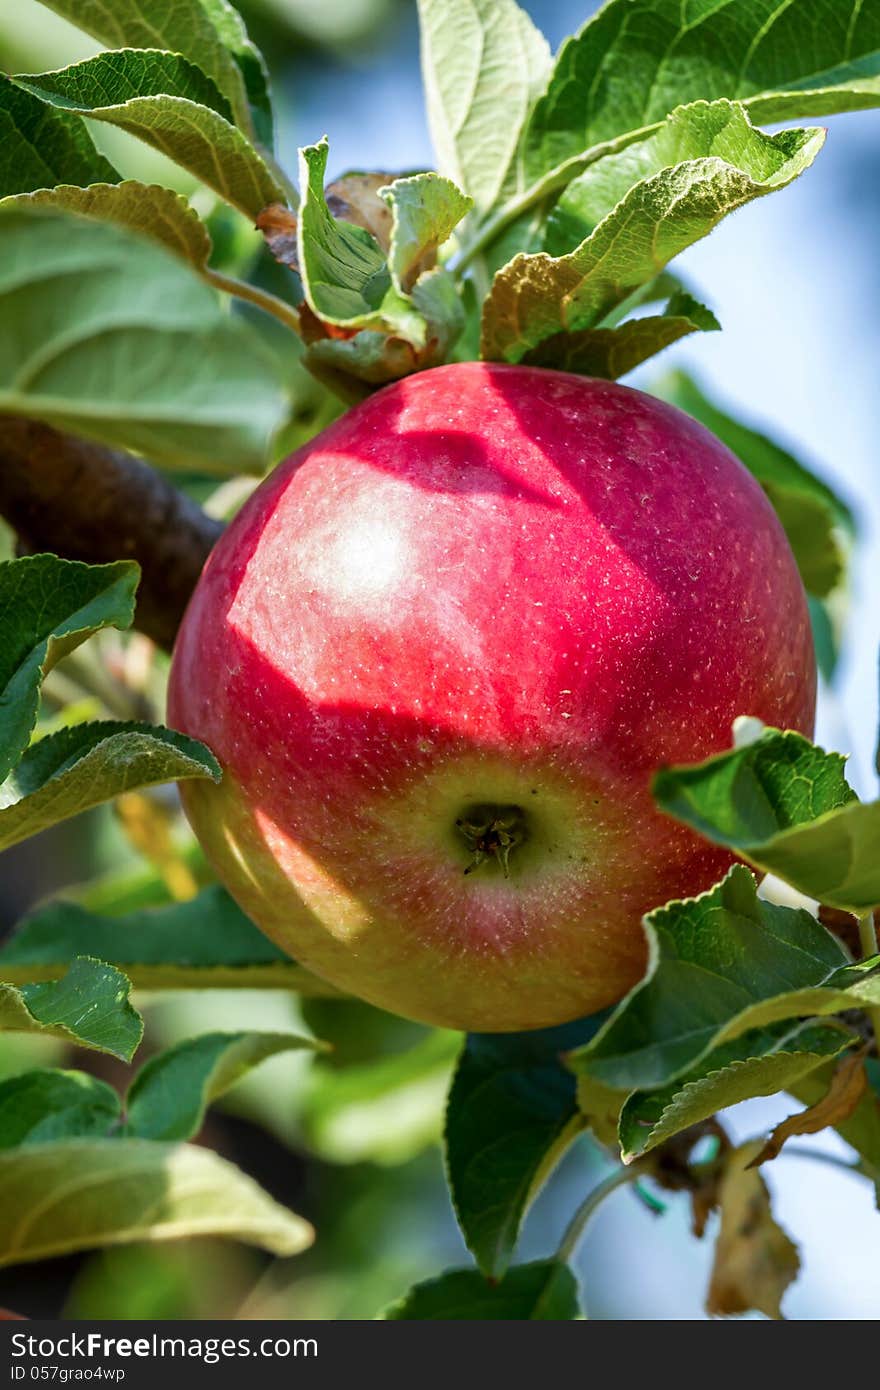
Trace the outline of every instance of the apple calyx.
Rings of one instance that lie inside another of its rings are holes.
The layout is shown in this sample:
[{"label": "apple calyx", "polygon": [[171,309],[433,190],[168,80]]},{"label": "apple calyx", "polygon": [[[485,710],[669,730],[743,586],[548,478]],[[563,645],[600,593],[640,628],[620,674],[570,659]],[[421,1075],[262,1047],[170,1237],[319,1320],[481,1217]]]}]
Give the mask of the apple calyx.
[{"label": "apple calyx", "polygon": [[482,865],[494,862],[500,865],[505,878],[509,877],[510,854],[527,838],[526,817],[520,806],[501,806],[489,804],[480,804],[469,809],[466,815],[458,818],[455,823],[457,829],[469,847],[472,857],[470,864],[464,870],[464,874],[469,874]]}]

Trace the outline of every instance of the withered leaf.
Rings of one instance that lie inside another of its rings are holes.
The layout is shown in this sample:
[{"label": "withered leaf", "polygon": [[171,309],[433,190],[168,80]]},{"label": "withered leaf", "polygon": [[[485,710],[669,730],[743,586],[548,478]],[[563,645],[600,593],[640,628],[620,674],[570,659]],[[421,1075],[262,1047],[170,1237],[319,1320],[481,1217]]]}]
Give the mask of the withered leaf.
[{"label": "withered leaf", "polygon": [[297,214],[281,203],[272,203],[265,207],[257,216],[255,226],[262,233],[271,253],[279,263],[290,267],[299,273],[297,245]]},{"label": "withered leaf", "polygon": [[303,342],[307,345],[329,339],[343,341],[351,339],[356,336],[358,330],[353,328],[345,328],[339,325],[324,322],[312,311],[308,304],[304,301],[299,308],[300,331]]},{"label": "withered leaf", "polygon": [[701,1239],[705,1233],[709,1218],[717,1208],[719,1199],[717,1174],[713,1170],[702,1184],[694,1187],[691,1192],[691,1230],[695,1238]]},{"label": "withered leaf", "polygon": [[749,1165],[761,1144],[757,1141],[741,1146],[729,1155],[719,1190],[721,1224],[716,1243],[714,1260],[706,1306],[710,1315],[731,1315],[756,1310],[773,1319],[782,1319],[781,1297],[799,1273],[800,1261],[796,1246],[773,1218],[768,1190],[760,1173]]},{"label": "withered leaf", "polygon": [[786,1141],[792,1136],[816,1133],[830,1126],[835,1126],[849,1117],[857,1107],[867,1088],[867,1078],[864,1066],[864,1051],[843,1058],[835,1069],[830,1086],[821,1099],[803,1111],[787,1118],[775,1127],[769,1138],[748,1166],[755,1168],[777,1157]]},{"label": "withered leaf", "polygon": [[[661,1186],[672,1191],[686,1191],[690,1194],[692,1213],[692,1232],[696,1238],[702,1238],[710,1215],[717,1209],[719,1202],[719,1184],[725,1171],[727,1155],[732,1151],[731,1140],[716,1117],[711,1117],[667,1138],[654,1152],[651,1158],[652,1175]],[[708,1135],[717,1140],[717,1153],[711,1161],[694,1163],[693,1154],[696,1147]]]}]

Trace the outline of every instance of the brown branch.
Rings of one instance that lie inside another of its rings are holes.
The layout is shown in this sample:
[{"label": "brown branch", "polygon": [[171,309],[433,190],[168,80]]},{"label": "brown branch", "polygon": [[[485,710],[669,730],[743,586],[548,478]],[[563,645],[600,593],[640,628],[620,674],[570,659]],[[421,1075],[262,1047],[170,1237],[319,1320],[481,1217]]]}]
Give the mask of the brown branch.
[{"label": "brown branch", "polygon": [[170,649],[187,602],[207,555],[223,528],[156,471],[128,455],[59,432],[47,426],[15,417],[0,418],[0,514],[7,520],[29,552],[49,550],[67,558],[97,563],[126,558],[136,559],[142,568],[134,626],[161,646]]}]

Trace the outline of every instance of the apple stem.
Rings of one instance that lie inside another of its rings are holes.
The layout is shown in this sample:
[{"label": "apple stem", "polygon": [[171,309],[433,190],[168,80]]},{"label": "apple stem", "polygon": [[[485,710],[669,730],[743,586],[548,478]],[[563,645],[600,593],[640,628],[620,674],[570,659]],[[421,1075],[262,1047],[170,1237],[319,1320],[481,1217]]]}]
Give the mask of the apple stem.
[{"label": "apple stem", "polygon": [[561,1262],[566,1262],[571,1259],[588,1224],[597,1209],[614,1191],[639,1179],[644,1171],[644,1166],[637,1163],[615,1169],[592,1190],[574,1214],[565,1232],[558,1248],[556,1258]]}]

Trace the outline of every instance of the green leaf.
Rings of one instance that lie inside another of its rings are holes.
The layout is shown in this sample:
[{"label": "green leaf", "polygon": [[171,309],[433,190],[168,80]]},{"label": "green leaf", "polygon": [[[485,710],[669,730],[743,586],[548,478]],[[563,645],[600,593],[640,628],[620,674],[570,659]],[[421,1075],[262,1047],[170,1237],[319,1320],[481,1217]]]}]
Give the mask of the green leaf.
[{"label": "green leaf", "polygon": [[840,585],[845,576],[848,549],[834,530],[834,522],[826,506],[816,498],[795,490],[776,489],[772,484],[765,489],[784,528],[806,589],[811,594],[823,599]]},{"label": "green leaf", "polygon": [[286,1051],[317,1048],[321,1045],[305,1037],[284,1033],[245,1031],[225,1033],[206,1033],[184,1041],[150,1059],[141,1069],[129,1089],[126,1104],[126,1133],[133,1137],[164,1141],[194,1138],[201,1128],[209,1105],[266,1058]]},{"label": "green leaf", "polygon": [[141,1039],[143,1027],[141,1018],[128,1001],[130,983],[124,974],[110,965],[83,956],[74,960],[64,977],[57,981],[29,984],[16,988],[8,984],[0,984],[0,1030],[42,1033],[60,1038],[73,1045],[94,1048],[127,1061],[131,1059]]},{"label": "green leaf", "polygon": [[298,261],[306,300],[313,312],[325,323],[360,329],[394,330],[420,346],[425,340],[424,324],[409,301],[394,288],[385,255],[375,237],[366,228],[332,216],[323,193],[328,151],[326,136],[318,144],[300,149],[300,173],[302,203],[297,224]]},{"label": "green leaf", "polygon": [[724,98],[741,101],[756,121],[768,122],[872,107],[880,103],[880,16],[875,5],[856,0],[799,0],[795,5],[772,0],[726,0],[682,7],[680,0],[612,0],[574,37],[562,45],[545,95],[538,101],[524,138],[525,171],[529,183],[542,181],[558,187],[596,155],[596,146],[627,143],[665,118],[677,106],[694,100]]},{"label": "green leaf", "polygon": [[472,197],[480,213],[488,210],[503,192],[514,192],[520,185],[519,150],[522,133],[533,103],[543,87],[550,68],[550,52],[545,39],[513,0],[419,0],[422,67],[432,140],[440,168]]},{"label": "green leaf", "polygon": [[[332,216],[323,192],[328,148],[326,139],[300,151],[302,204],[296,227],[297,263],[307,304],[319,323],[309,335],[305,360],[312,373],[345,399],[357,399],[365,394],[365,386],[377,386],[444,360],[462,328],[464,318],[454,279],[443,269],[424,270],[407,294],[398,287],[422,269],[419,260],[413,260],[420,246],[429,259],[431,225],[439,236],[454,201],[452,187],[445,179],[425,184],[418,176],[389,186],[406,185],[392,220],[392,268],[375,236],[363,227]],[[349,330],[349,335],[325,334],[325,324]],[[426,219],[418,216],[418,197],[432,199],[425,205]]]},{"label": "green leaf", "polygon": [[18,85],[48,105],[120,127],[154,147],[186,169],[253,220],[268,203],[286,201],[286,192],[260,153],[232,122],[234,116],[228,102],[208,76],[180,55],[152,49],[125,49],[103,53],[56,72],[15,76]]},{"label": "green leaf", "polygon": [[[249,39],[243,18],[229,0],[201,0],[201,5],[208,14],[228,52],[232,55],[243,81],[249,106],[253,130],[256,137],[267,150],[272,150],[274,143],[274,122],[267,64],[257,46]],[[204,61],[195,60],[204,68]]]},{"label": "green leaf", "polygon": [[558,1028],[515,1034],[469,1034],[454,1078],[448,1102],[445,1141],[448,1179],[456,1215],[469,1248],[486,1276],[500,1276],[508,1266],[526,1210],[556,1162],[585,1123],[578,1111],[574,1078],[561,1062],[561,1054],[589,1038],[602,1021],[600,1016]]},{"label": "green leaf", "polygon": [[118,1097],[113,1089],[78,1072],[34,1071],[0,1084],[0,1148],[77,1137],[104,1137],[115,1131],[121,1137],[167,1141],[195,1137],[203,1123],[208,1106],[266,1058],[288,1051],[322,1046],[309,1039],[285,1033],[238,1032],[205,1034],[186,1040],[148,1060],[132,1082],[125,1102],[125,1117]]},{"label": "green leaf", "polygon": [[[603,327],[618,327],[632,313],[641,308],[666,301],[688,301],[697,304],[680,278],[666,268],[636,289],[603,319]],[[704,306],[700,306],[704,313],[708,313]]]},{"label": "green leaf", "polygon": [[[191,265],[214,287],[247,300],[251,290],[245,282],[218,274],[209,265],[213,248],[210,232],[186,197],[160,185],[146,185],[133,179],[116,184],[96,184],[83,188],[73,185],[62,185],[0,200],[0,205],[52,209],[70,212],[118,225],[150,237]],[[254,335],[263,339],[263,346],[270,350],[272,345],[266,338],[267,330],[280,335],[279,352],[280,366],[273,374],[286,381],[290,371],[291,354],[301,351],[298,340],[291,341],[290,332],[276,319],[248,305],[249,326]],[[295,309],[288,310],[288,319],[295,319]],[[287,389],[293,393],[293,381]]]},{"label": "green leaf", "polygon": [[103,721],[66,728],[31,745],[0,789],[0,850],[59,822],[133,788],[198,777],[220,780],[220,769],[211,752],[195,740],[159,725]]},{"label": "green leaf", "polygon": [[212,244],[208,229],[184,196],[160,185],[146,185],[134,179],[112,184],[98,183],[83,187],[65,184],[4,200],[0,205],[34,206],[71,212],[120,225],[153,238],[200,270],[206,267],[211,254]]},{"label": "green leaf", "polygon": [[854,965],[842,967],[815,985],[796,988],[755,1001],[748,1005],[718,1032],[717,1041],[721,1043],[750,1029],[768,1027],[788,1018],[811,1015],[821,1016],[847,1012],[854,1009],[873,1011],[880,1007],[880,956],[873,956]]},{"label": "green leaf", "polygon": [[399,1301],[387,1309],[382,1316],[386,1320],[577,1320],[580,1316],[576,1278],[568,1266],[552,1259],[514,1267],[498,1282],[490,1282],[474,1269],[454,1270],[415,1286]]},{"label": "green leaf", "polygon": [[[93,877],[84,884],[78,885],[65,892],[65,897],[91,911],[105,916],[130,912],[136,909],[162,907],[177,902],[170,890],[166,879],[156,866],[140,859],[129,862],[115,861],[109,869]],[[197,887],[202,887],[213,881],[198,842],[185,835],[178,841],[175,837],[175,845],[181,864],[189,870]]]},{"label": "green leaf", "polygon": [[[752,873],[736,864],[720,884],[696,898],[668,903],[643,919],[649,944],[649,965],[644,979],[632,989],[594,1039],[568,1058],[575,1073],[587,1073],[604,1084],[620,1090],[661,1087],[691,1069],[714,1048],[750,1029],[813,1010],[799,1006],[804,992],[835,978],[848,959],[838,941],[806,911],[773,905],[758,898]],[[860,1001],[853,994],[847,1002],[856,1008]]]},{"label": "green leaf", "polygon": [[633,370],[643,362],[693,332],[720,330],[720,325],[712,312],[686,293],[679,293],[669,300],[662,314],[631,319],[614,328],[607,327],[556,333],[525,354],[522,361],[528,364],[559,369],[605,379],[615,380]]},{"label": "green leaf", "polygon": [[[489,280],[502,268],[518,254],[531,254],[544,250],[547,218],[548,212],[546,203],[542,202],[536,206],[531,207],[505,225],[483,248],[482,257]],[[478,291],[475,282],[471,279],[466,281],[482,301],[482,291]]]},{"label": "green leaf", "polygon": [[0,563],[0,785],[26,748],[36,725],[42,680],[53,665],[99,629],[109,626],[127,629],[133,620],[135,591],[140,573],[138,564],[128,561],[92,566],[51,555],[35,555]]},{"label": "green leaf", "polygon": [[299,1253],[311,1243],[314,1233],[308,1223],[277,1203],[235,1167],[207,1149],[189,1145],[160,1144],[145,1140],[81,1139],[33,1146],[0,1154],[0,1266],[45,1259],[96,1246],[203,1235],[224,1236],[246,1242],[283,1257]]},{"label": "green leaf", "polygon": [[349,338],[323,338],[310,343],[304,359],[311,372],[345,400],[356,401],[364,396],[368,387],[380,386],[416,371],[440,364],[445,361],[463,326],[463,313],[455,281],[445,270],[437,269],[424,273],[413,289],[410,299],[418,315],[418,331],[413,334],[423,345],[398,335],[397,331],[362,329]]},{"label": "green leaf", "polygon": [[733,849],[747,844],[763,842],[792,827],[812,822],[826,813],[846,807],[858,799],[845,779],[845,757],[837,753],[827,753],[795,731],[781,731],[765,727],[751,740],[700,763],[665,767],[655,775],[653,790],[659,805],[667,812],[687,821],[693,828]]},{"label": "green leaf", "polygon": [[839,654],[838,624],[833,617],[828,604],[808,593],[808,606],[818,669],[825,680],[829,683],[833,682],[837,669]]},{"label": "green leaf", "polygon": [[339,992],[288,958],[244,915],[224,889],[212,884],[190,901],[106,916],[72,902],[55,902],[36,910],[0,948],[0,974],[14,982],[58,977],[75,956],[86,953],[121,965],[137,989],[215,988],[229,987],[290,989],[311,997],[335,997]]},{"label": "green leaf", "polygon": [[365,398],[373,387],[383,385],[416,371],[418,354],[404,339],[379,331],[363,330],[348,339],[321,338],[309,345],[304,357],[304,362],[315,379],[347,404],[353,404]]},{"label": "green leaf", "polygon": [[785,179],[791,160],[797,161],[812,131],[788,130],[771,137],[755,129],[742,106],[725,100],[710,102],[700,101],[674,110],[654,134],[594,163],[568,185],[548,218],[545,249],[553,255],[562,255],[580,244],[637,184],[687,162],[710,158],[746,173],[755,183],[775,186],[781,174]]},{"label": "green leaf", "polygon": [[166,465],[234,472],[263,470],[273,434],[286,416],[287,401],[278,366],[246,323],[225,313],[216,294],[166,249],[126,230],[68,214],[14,206],[0,209],[0,413],[20,414],[138,452]]},{"label": "green leaf", "polygon": [[605,1085],[583,1071],[577,1078],[577,1094],[578,1106],[586,1124],[597,1143],[612,1150],[619,1147],[618,1129],[621,1110],[630,1092],[628,1088],[620,1090]]},{"label": "green leaf", "polygon": [[828,753],[794,732],[765,729],[755,741],[697,764],[663,768],[655,775],[652,792],[661,810],[688,825],[713,842],[728,847],[760,869],[776,874],[806,895],[859,916],[880,903],[880,802],[861,804],[843,777],[844,758]]},{"label": "green leaf", "polygon": [[61,182],[84,185],[98,181],[115,182],[119,177],[112,165],[98,152],[84,122],[79,116],[51,108],[13,83],[5,74],[0,73],[0,197],[27,192]]},{"label": "green leaf", "polygon": [[472,205],[472,199],[463,194],[452,181],[437,174],[428,172],[398,179],[379,192],[393,213],[388,263],[394,286],[400,294],[409,294],[423,270],[431,266],[437,251],[447,240],[456,226]]},{"label": "green leaf", "polygon": [[404,1051],[369,1062],[339,1068],[317,1061],[305,1081],[300,1122],[310,1149],[334,1163],[361,1163],[397,1164],[409,1160],[440,1138],[444,1103],[453,1063],[460,1046],[460,1035],[433,1029],[423,1041]]},{"label": "green leaf", "polygon": [[0,1083],[0,1150],[73,1138],[103,1137],[118,1124],[121,1114],[119,1098],[113,1088],[94,1077],[78,1071],[40,1069],[23,1073]]},{"label": "green leaf", "polygon": [[841,582],[846,564],[846,538],[855,532],[855,523],[851,511],[830,487],[770,438],[743,424],[718,408],[695,381],[682,371],[674,371],[651,385],[653,393],[683,410],[702,423],[726,444],[760,483],[774,507],[786,532],[806,588],[812,594],[823,598]]},{"label": "green leaf", "polygon": [[705,1055],[697,1068],[678,1078],[672,1085],[653,1091],[634,1091],[624,1103],[620,1117],[619,1136],[623,1158],[628,1163],[678,1133],[728,1107],[757,1096],[764,1096],[790,1089],[858,1040],[834,1024],[797,1023],[778,1030],[750,1033]]},{"label": "green leaf", "polygon": [[113,111],[134,98],[169,98],[204,106],[227,119],[231,117],[231,107],[216,86],[198,66],[176,53],[162,51],[154,46],[145,49],[125,48],[105,52],[58,70],[37,74],[16,74],[13,79],[19,86],[51,104],[99,119],[98,112]]},{"label": "green leaf", "polygon": [[206,74],[228,101],[238,124],[246,133],[258,135],[271,145],[271,112],[260,54],[248,40],[240,15],[224,0],[174,0],[157,8],[154,0],[40,0],[45,5],[110,48],[164,49],[182,55]]},{"label": "green leaf", "polygon": [[[518,256],[496,275],[483,309],[482,356],[515,363],[545,339],[561,331],[574,332],[594,326],[641,285],[653,279],[670,260],[712,230],[729,213],[757,198],[787,185],[812,163],[825,138],[822,130],[783,131],[771,138],[752,128],[745,114],[726,105],[709,121],[705,105],[675,112],[676,139],[693,151],[708,150],[670,168],[664,167],[635,183],[592,232],[570,254],[554,257],[544,252]],[[719,114],[735,126],[735,135],[724,142],[725,158],[712,153]],[[645,167],[653,167],[657,156],[649,150]],[[615,186],[628,178],[619,171]]]}]

